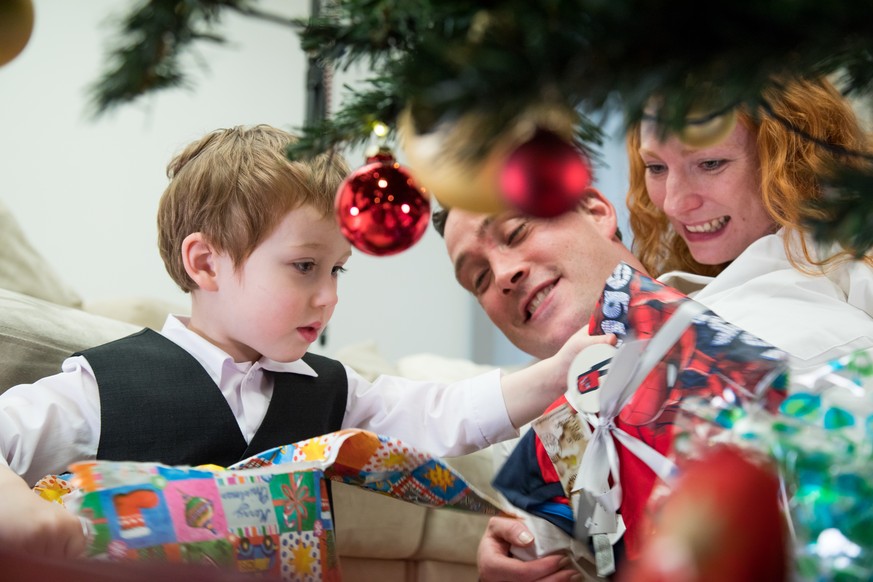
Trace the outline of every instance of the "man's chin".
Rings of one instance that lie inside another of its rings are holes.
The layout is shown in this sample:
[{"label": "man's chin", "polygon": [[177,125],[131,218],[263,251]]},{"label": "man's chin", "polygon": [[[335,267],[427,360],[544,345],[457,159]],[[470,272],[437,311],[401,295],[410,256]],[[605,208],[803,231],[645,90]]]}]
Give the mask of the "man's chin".
[{"label": "man's chin", "polygon": [[514,342],[514,345],[526,353],[538,359],[545,359],[555,355],[564,344],[556,344],[547,340],[540,336],[533,339],[526,347]]}]

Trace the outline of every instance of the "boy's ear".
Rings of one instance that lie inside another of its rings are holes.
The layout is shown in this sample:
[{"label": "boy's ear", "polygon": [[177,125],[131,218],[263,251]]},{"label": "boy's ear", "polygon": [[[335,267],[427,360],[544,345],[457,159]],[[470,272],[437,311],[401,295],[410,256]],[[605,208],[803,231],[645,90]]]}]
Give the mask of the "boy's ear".
[{"label": "boy's ear", "polygon": [[603,235],[610,239],[616,236],[618,225],[617,213],[611,202],[600,192],[593,188],[587,188],[582,198],[581,205],[592,218]]},{"label": "boy's ear", "polygon": [[200,231],[187,236],[182,242],[181,249],[183,264],[188,275],[197,285],[199,289],[206,291],[214,291],[218,289],[215,261],[217,254],[214,248]]}]

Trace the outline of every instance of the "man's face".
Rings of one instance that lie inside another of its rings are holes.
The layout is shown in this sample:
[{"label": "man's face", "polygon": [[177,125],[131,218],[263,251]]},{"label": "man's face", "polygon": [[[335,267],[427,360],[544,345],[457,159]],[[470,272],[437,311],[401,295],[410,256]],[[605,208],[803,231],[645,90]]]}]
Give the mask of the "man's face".
[{"label": "man's face", "polygon": [[539,358],[553,356],[570,336],[587,324],[607,278],[617,263],[623,260],[641,269],[633,256],[614,236],[616,225],[614,208],[597,192],[586,201],[587,210],[571,211],[552,219],[533,218],[511,211],[489,216],[455,209],[449,212],[445,228],[445,243],[459,283],[473,294],[490,318],[511,342],[524,351]]}]

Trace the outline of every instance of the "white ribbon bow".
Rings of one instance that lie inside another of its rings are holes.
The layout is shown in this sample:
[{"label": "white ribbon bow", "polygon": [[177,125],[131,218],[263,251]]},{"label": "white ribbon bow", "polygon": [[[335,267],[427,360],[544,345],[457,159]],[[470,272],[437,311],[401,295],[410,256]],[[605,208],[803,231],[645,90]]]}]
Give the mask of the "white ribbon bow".
[{"label": "white ribbon bow", "polygon": [[[676,342],[697,315],[707,310],[703,305],[690,300],[682,303],[670,318],[651,339],[629,341],[621,347],[613,358],[606,378],[599,390],[600,410],[598,414],[578,412],[595,429],[585,450],[577,475],[573,492],[583,491],[589,495],[615,520],[615,515],[621,504],[622,492],[619,477],[619,463],[615,439],[653,470],[657,476],[668,483],[676,471],[675,464],[644,442],[615,426],[614,420],[639,385]],[[584,525],[592,533],[601,533],[593,512],[586,517]],[[571,389],[567,396],[571,405],[577,392]],[[609,486],[610,474],[613,485]]]}]

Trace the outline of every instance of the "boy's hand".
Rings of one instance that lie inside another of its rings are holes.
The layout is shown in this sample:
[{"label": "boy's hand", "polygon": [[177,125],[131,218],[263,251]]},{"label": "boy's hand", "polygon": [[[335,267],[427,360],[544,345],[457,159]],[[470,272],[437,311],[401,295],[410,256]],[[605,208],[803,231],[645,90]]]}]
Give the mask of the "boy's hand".
[{"label": "boy's hand", "polygon": [[571,336],[555,356],[543,361],[553,363],[554,371],[559,376],[554,380],[560,384],[562,389],[556,398],[564,393],[567,388],[567,375],[571,364],[578,354],[586,348],[596,344],[604,344],[615,345],[617,341],[617,337],[613,334],[590,336],[586,326]]},{"label": "boy's hand", "polygon": [[78,557],[86,548],[86,539],[79,519],[59,504],[42,499],[29,488],[26,483],[6,466],[0,465],[0,544],[8,550],[50,557]]},{"label": "boy's hand", "polygon": [[571,364],[580,351],[592,345],[604,343],[614,345],[618,339],[613,334],[592,336],[583,328],[571,336],[557,354],[534,364],[520,371],[504,376],[502,380],[503,393],[509,415],[513,425],[517,428],[539,416],[547,407],[567,391],[567,375]]}]

